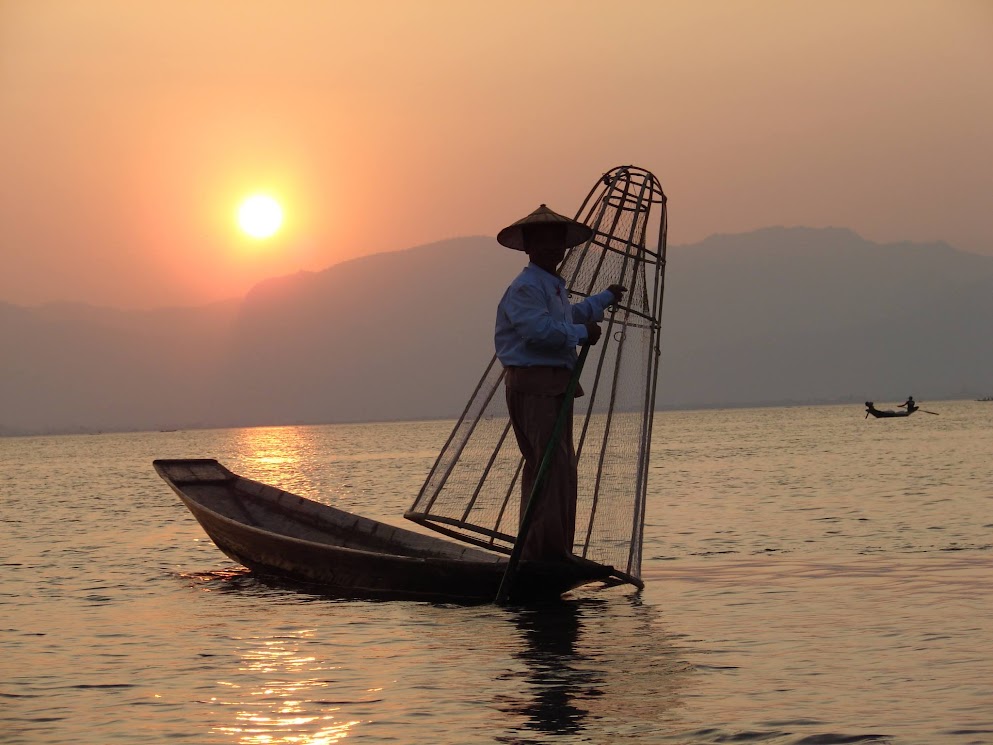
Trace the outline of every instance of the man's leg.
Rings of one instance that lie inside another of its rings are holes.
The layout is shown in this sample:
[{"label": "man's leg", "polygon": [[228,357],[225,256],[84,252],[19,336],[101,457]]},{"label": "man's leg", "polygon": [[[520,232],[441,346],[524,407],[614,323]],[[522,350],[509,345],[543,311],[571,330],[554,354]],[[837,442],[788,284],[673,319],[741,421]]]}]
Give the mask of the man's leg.
[{"label": "man's leg", "polygon": [[[536,506],[532,511],[532,522],[522,553],[522,558],[551,560],[564,559],[571,553],[575,530],[575,521],[577,482],[572,432],[572,411],[570,407],[567,420],[554,450],[542,493]],[[518,443],[525,460],[522,476],[521,509],[520,513],[522,518],[539,469],[565,397],[540,396],[507,390],[508,408]]]}]

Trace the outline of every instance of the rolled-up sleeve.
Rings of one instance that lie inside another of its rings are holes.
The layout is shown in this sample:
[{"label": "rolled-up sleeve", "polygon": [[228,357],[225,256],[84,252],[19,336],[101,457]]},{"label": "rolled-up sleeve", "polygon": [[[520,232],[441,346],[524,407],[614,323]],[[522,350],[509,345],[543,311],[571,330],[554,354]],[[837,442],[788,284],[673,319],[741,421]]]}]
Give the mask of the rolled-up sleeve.
[{"label": "rolled-up sleeve", "polygon": [[603,320],[605,309],[615,301],[612,291],[606,290],[605,291],[589,297],[578,303],[572,305],[573,321],[579,324],[584,324],[591,321],[599,322]]}]

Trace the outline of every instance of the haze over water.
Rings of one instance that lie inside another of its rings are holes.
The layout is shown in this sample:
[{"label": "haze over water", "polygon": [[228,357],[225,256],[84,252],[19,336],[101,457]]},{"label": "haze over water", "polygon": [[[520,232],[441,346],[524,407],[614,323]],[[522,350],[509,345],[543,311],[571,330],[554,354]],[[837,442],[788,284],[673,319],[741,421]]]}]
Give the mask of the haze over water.
[{"label": "haze over water", "polygon": [[424,743],[641,742],[680,743],[993,743],[993,621],[988,610],[993,584],[993,404],[964,401],[933,403],[907,420],[865,420],[860,406],[665,412],[657,417],[645,542],[645,592],[584,590],[551,607],[528,609],[339,600],[264,584],[236,567],[216,549],[150,465],[156,457],[217,457],[234,470],[327,503],[399,524],[452,423],[437,422],[0,439],[0,577],[0,741],[7,743],[327,743],[344,741]]}]

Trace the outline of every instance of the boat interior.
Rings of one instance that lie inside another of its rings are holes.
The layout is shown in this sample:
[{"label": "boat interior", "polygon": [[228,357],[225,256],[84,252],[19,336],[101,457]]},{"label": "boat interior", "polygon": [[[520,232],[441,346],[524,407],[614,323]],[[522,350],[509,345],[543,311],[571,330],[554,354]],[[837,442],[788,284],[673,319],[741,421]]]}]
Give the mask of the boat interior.
[{"label": "boat interior", "polygon": [[157,471],[189,505],[196,515],[197,506],[239,523],[266,531],[298,539],[347,548],[421,558],[435,558],[496,563],[505,562],[504,557],[465,545],[408,530],[319,503],[277,488],[239,476],[212,459],[190,459],[186,460],[157,460],[154,464]]}]

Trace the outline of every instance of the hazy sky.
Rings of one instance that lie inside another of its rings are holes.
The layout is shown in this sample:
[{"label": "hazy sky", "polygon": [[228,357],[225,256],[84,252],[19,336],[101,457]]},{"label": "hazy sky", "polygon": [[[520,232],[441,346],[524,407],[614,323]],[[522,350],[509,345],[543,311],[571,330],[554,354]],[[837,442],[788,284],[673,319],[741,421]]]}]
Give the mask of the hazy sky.
[{"label": "hazy sky", "polygon": [[[490,235],[542,203],[571,214],[601,172],[628,162],[655,171],[670,198],[670,241],[678,244],[769,225],[844,226],[876,241],[943,240],[968,251],[993,255],[993,3],[988,0],[678,1],[331,2],[327,0],[0,0],[0,301],[29,305],[62,299],[125,307],[195,304],[236,296],[262,278],[459,235]],[[233,218],[240,199],[261,190],[278,197],[287,213],[283,231],[266,242],[241,235]]]}]

